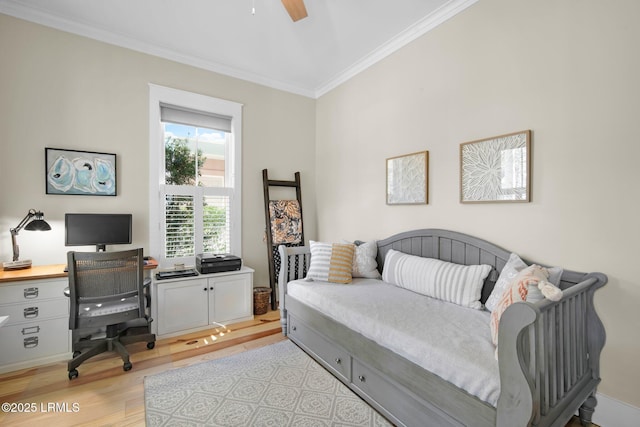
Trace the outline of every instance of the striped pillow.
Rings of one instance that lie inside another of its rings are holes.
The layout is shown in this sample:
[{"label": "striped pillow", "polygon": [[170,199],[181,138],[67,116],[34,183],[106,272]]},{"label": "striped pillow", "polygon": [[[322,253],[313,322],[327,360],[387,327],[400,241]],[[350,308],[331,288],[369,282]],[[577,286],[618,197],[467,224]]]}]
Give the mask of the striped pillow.
[{"label": "striped pillow", "polygon": [[352,282],[352,266],[354,254],[354,245],[350,244],[326,243],[310,241],[311,258],[310,265],[306,278],[308,280],[316,280],[346,284]]},{"label": "striped pillow", "polygon": [[482,310],[481,293],[484,281],[492,269],[491,265],[463,265],[451,263],[431,258],[425,258],[406,254],[391,249],[386,254],[382,277],[385,282],[434,298],[457,304],[466,307]]}]

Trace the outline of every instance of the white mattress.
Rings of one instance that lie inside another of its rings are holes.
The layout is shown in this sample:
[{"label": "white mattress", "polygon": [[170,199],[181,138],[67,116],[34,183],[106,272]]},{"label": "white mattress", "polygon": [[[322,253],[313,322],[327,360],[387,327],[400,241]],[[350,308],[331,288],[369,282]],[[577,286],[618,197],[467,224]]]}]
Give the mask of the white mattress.
[{"label": "white mattress", "polygon": [[451,303],[440,301],[373,279],[354,279],[352,284],[346,285],[315,281],[296,280],[289,283],[287,290],[288,295],[324,313],[328,316],[446,380],[491,405],[496,406],[500,390],[498,364],[494,356],[495,348],[492,343],[489,324],[490,312],[462,307]]}]

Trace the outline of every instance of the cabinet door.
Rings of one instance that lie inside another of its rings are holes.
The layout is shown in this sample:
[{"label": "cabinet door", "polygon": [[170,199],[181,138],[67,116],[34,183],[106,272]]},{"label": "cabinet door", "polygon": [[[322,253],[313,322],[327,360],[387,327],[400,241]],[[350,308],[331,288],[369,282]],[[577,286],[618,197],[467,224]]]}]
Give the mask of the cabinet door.
[{"label": "cabinet door", "polygon": [[209,279],[214,289],[212,294],[213,304],[213,311],[210,318],[211,321],[222,323],[237,319],[248,318],[252,317],[252,274],[236,274]]},{"label": "cabinet door", "polygon": [[200,327],[208,325],[208,294],[207,279],[197,279],[166,283],[159,283],[157,287],[158,299],[158,334],[161,335]]}]

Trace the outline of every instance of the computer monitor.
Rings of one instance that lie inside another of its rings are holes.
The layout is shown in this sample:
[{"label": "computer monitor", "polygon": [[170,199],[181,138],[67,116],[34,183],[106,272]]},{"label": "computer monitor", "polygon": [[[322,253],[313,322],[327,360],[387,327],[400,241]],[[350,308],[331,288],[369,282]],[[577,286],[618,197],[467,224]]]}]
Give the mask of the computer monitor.
[{"label": "computer monitor", "polygon": [[81,246],[96,245],[96,251],[105,251],[107,245],[126,244],[132,244],[132,214],[105,214],[69,213],[65,215],[65,246]]}]

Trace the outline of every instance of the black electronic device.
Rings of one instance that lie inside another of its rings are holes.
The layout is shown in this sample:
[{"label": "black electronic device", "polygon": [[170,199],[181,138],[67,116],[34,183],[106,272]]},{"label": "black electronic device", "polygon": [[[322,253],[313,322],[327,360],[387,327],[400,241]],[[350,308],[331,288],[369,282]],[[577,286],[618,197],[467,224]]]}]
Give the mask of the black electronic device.
[{"label": "black electronic device", "polygon": [[163,280],[167,279],[171,279],[185,277],[197,276],[198,274],[196,270],[192,268],[187,269],[163,271],[156,273],[156,279]]},{"label": "black electronic device", "polygon": [[103,214],[81,213],[67,213],[65,216],[65,246],[81,246],[96,245],[96,251],[106,251],[106,245],[127,244],[132,244],[132,214]]},{"label": "black electronic device", "polygon": [[242,267],[242,259],[236,256],[229,254],[218,254],[205,253],[196,255],[196,269],[202,274],[206,274],[240,270]]}]

